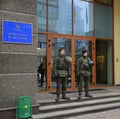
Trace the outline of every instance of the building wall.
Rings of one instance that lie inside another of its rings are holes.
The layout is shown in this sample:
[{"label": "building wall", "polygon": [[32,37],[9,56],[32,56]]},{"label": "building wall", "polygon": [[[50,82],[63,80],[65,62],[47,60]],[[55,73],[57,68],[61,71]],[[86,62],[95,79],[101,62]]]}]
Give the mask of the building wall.
[{"label": "building wall", "polygon": [[[38,29],[37,26],[37,0],[0,0],[0,109],[4,108],[15,107],[16,107],[17,103],[17,100],[19,96],[27,95],[31,97],[32,99],[32,104],[35,104],[36,102],[36,96],[35,98],[36,92],[36,88],[37,80],[36,82],[37,76],[36,78],[37,70],[37,33],[36,35]],[[33,41],[32,45],[28,45],[8,43],[3,43],[2,40],[2,20],[8,20],[12,21],[25,22],[32,23],[33,25]]]},{"label": "building wall", "polygon": [[115,79],[115,85],[119,85],[120,83],[120,0],[114,0],[114,65],[115,69],[114,67],[115,71],[114,69],[115,75],[114,73]]}]

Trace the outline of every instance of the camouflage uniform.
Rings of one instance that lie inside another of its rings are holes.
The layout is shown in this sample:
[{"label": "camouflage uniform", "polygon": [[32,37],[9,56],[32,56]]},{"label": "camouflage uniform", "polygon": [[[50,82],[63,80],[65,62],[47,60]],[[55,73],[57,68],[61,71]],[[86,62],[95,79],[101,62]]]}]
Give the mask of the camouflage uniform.
[{"label": "camouflage uniform", "polygon": [[77,98],[81,98],[82,86],[84,81],[85,95],[87,97],[93,97],[91,96],[90,96],[88,92],[89,90],[88,83],[89,85],[89,80],[91,75],[89,63],[90,62],[90,58],[82,56],[83,57],[81,57],[77,60],[77,64],[76,65],[77,69],[78,83],[78,87],[79,97]]},{"label": "camouflage uniform", "polygon": [[62,85],[62,98],[64,99],[68,99],[70,98],[66,97],[66,92],[67,78],[69,74],[70,76],[70,63],[66,60],[66,56],[60,56],[60,55],[56,57],[53,64],[54,75],[55,75],[57,86],[56,87],[56,91],[57,99],[60,98],[60,93],[61,83]]}]

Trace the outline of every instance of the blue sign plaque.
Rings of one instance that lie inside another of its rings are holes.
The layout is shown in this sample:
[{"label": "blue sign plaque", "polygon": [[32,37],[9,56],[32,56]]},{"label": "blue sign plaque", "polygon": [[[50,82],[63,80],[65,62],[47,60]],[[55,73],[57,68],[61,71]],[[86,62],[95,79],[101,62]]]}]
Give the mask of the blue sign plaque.
[{"label": "blue sign plaque", "polygon": [[11,21],[2,21],[2,42],[9,43],[13,43],[28,44],[32,44],[32,24],[28,23],[24,23]]}]

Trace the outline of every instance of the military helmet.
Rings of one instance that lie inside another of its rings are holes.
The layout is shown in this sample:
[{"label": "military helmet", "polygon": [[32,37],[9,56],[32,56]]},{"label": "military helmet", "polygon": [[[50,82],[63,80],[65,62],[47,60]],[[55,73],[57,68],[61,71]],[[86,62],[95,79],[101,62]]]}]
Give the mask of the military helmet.
[{"label": "military helmet", "polygon": [[85,54],[83,53],[89,52],[87,50],[83,50],[82,53],[83,56]]},{"label": "military helmet", "polygon": [[59,49],[59,53],[63,50],[65,49],[63,47]]}]

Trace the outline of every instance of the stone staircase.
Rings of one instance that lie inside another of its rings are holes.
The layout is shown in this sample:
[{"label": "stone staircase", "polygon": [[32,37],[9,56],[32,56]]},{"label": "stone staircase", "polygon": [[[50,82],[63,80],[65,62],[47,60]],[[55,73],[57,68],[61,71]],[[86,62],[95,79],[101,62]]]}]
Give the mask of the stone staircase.
[{"label": "stone staircase", "polygon": [[105,96],[101,96],[90,98],[83,97],[79,102],[77,99],[73,98],[69,101],[64,100],[60,99],[62,100],[58,103],[52,101],[48,102],[45,102],[40,104],[40,109],[39,107],[40,112],[39,114],[33,115],[33,119],[61,119],[65,117],[69,117],[72,116],[85,114],[97,112],[102,111],[113,109],[119,108],[120,106],[120,95],[103,95]]}]

